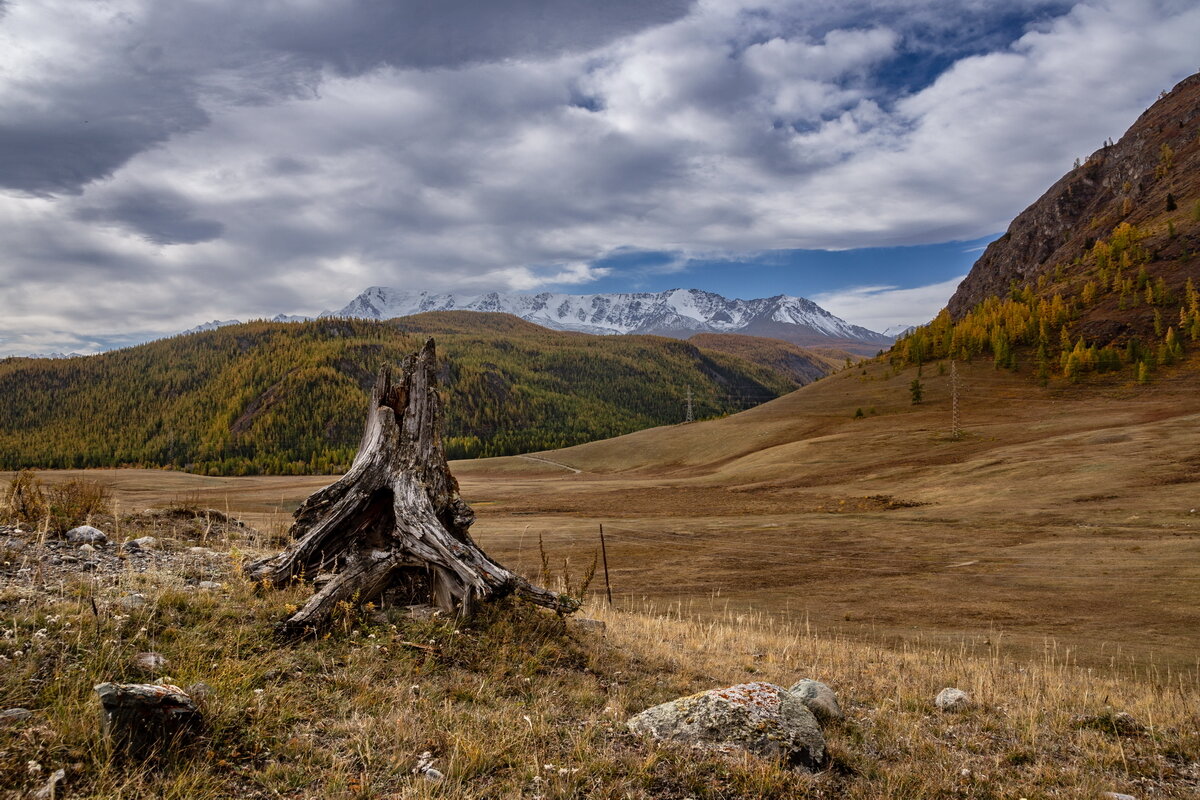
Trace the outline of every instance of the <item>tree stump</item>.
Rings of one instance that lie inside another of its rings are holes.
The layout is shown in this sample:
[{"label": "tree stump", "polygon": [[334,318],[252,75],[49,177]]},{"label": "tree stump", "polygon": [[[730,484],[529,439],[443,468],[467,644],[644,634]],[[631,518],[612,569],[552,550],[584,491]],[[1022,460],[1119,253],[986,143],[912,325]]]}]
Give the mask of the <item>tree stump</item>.
[{"label": "tree stump", "polygon": [[398,381],[385,365],[374,387],[363,437],[350,470],[338,481],[314,493],[297,509],[289,535],[293,543],[278,555],[248,564],[244,570],[251,579],[277,587],[334,573],[304,606],[280,625],[281,633],[300,634],[326,626],[341,603],[365,603],[390,590],[402,604],[432,603],[447,613],[470,614],[474,603],[512,595],[565,614],[577,610],[577,601],[536,586],[490,559],[466,533],[475,515],[459,495],[458,486],[448,467],[441,439],[442,407],[436,383],[436,353],[432,338],[420,350],[404,360]]}]

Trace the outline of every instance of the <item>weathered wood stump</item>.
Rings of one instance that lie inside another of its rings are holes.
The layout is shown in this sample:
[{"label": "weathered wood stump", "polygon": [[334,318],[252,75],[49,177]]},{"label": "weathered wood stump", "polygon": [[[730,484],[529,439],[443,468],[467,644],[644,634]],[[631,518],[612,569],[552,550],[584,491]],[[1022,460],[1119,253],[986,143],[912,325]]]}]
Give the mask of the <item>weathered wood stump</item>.
[{"label": "weathered wood stump", "polygon": [[403,604],[433,603],[447,613],[470,614],[474,603],[513,594],[525,600],[566,614],[577,610],[578,602],[534,585],[490,559],[466,533],[475,515],[459,495],[458,484],[449,470],[441,440],[442,403],[436,385],[436,352],[431,338],[421,350],[405,359],[398,381],[383,367],[373,391],[364,434],[351,468],[343,478],[311,495],[296,511],[290,533],[292,544],[278,555],[246,565],[246,574],[253,580],[280,587],[299,580],[326,578],[307,604],[280,625],[281,633],[294,635],[314,631],[329,623],[340,603],[367,603],[387,591]]}]

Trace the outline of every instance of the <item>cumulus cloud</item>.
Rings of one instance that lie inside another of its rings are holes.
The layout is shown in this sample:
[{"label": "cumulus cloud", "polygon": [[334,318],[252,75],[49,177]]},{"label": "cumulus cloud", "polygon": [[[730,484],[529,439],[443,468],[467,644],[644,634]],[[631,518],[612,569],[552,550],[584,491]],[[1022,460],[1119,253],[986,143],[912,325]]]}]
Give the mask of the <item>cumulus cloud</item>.
[{"label": "cumulus cloud", "polygon": [[925,324],[935,317],[963,279],[963,275],[947,281],[910,288],[902,288],[895,286],[873,286],[851,287],[843,290],[816,294],[810,299],[835,315],[871,330],[881,331]]},{"label": "cumulus cloud", "polygon": [[[1194,69],[1200,7],[1180,0],[1023,0],[1002,5],[978,0],[672,0],[660,3],[514,0],[504,3],[360,0],[336,6],[303,0],[266,4],[121,0],[100,5],[48,0],[7,6],[0,20],[0,223],[7,249],[0,271],[6,314],[0,334],[52,338],[50,331],[121,334],[180,329],[203,319],[334,309],[366,285],[391,284],[427,289],[524,289],[588,283],[604,275],[604,256],[628,251],[754,253],[793,248],[838,249],[970,239],[1001,229],[1074,161],[1121,132],[1159,92]],[[897,276],[897,287],[920,284],[920,276]]]}]

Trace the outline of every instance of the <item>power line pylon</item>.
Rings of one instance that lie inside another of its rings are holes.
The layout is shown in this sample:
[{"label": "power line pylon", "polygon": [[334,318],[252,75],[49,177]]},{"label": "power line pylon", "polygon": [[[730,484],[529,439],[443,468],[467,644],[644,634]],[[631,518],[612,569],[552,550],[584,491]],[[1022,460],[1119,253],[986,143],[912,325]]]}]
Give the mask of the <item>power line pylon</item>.
[{"label": "power line pylon", "polygon": [[690,386],[687,388],[686,403],[686,412],[685,423],[694,423],[693,398]]},{"label": "power line pylon", "polygon": [[962,438],[962,431],[960,423],[959,398],[959,389],[960,387],[956,365],[956,361],[952,360],[950,380],[951,385],[952,403],[951,438],[956,440]]}]

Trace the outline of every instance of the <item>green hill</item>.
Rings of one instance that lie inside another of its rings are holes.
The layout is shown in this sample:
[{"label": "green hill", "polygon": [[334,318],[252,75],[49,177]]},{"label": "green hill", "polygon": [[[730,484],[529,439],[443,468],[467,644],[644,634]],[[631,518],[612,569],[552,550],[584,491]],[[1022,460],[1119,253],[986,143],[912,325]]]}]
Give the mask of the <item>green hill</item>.
[{"label": "green hill", "polygon": [[331,319],[302,323],[246,323],[89,357],[62,360],[10,359],[0,362],[0,469],[35,467],[169,466],[209,474],[338,472],[347,468],[358,442],[368,391],[381,364],[396,363],[432,334],[445,361],[441,376],[448,393],[446,444],[451,458],[504,455],[562,447],[682,420],[687,389],[692,388],[698,417],[716,416],[742,408],[746,398],[767,399],[796,389],[797,380],[741,357],[668,338],[649,336],[597,336],[548,330],[508,315],[443,311],[385,322]]}]

